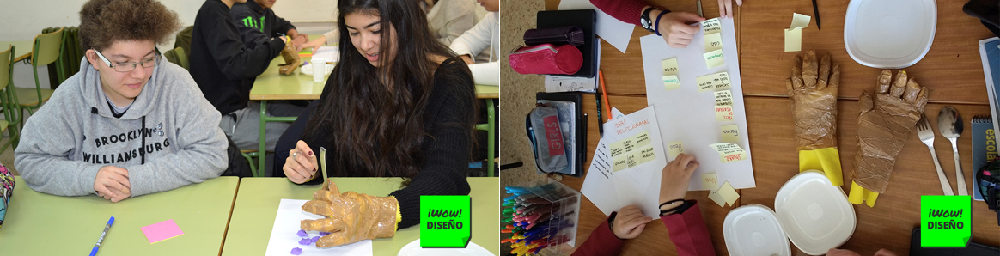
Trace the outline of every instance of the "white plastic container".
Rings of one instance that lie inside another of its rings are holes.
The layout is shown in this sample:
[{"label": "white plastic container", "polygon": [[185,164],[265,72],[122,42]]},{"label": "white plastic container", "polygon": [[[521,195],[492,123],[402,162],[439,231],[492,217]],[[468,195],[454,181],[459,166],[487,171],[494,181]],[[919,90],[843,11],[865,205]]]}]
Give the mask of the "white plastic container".
[{"label": "white plastic container", "polygon": [[730,211],[724,221],[724,236],[727,247],[731,255],[762,256],[792,256],[789,245],[789,238],[797,248],[810,255],[823,255],[830,249],[838,247],[848,240],[855,230],[857,222],[855,212],[846,195],[840,187],[834,187],[825,175],[817,172],[803,172],[793,177],[779,189],[775,202],[775,212],[763,205],[758,204],[742,206]]},{"label": "white plastic container", "polygon": [[848,7],[845,19],[844,35],[845,47],[852,58],[860,64],[875,68],[886,69],[902,69],[917,63],[929,50],[932,44],[936,29],[936,4],[934,0],[852,0]]}]

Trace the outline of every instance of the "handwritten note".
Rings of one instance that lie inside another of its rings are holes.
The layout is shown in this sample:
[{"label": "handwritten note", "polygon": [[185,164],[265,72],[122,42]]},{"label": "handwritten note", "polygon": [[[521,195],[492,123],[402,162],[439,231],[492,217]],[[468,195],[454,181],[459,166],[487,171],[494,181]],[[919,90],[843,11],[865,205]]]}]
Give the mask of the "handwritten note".
[{"label": "handwritten note", "polygon": [[661,63],[663,72],[662,76],[676,76],[678,73],[678,63],[676,58],[671,58],[669,59],[664,59]]},{"label": "handwritten note", "polygon": [[740,141],[739,136],[739,129],[737,125],[725,125],[721,127],[720,134],[722,142],[727,143],[736,143]]},{"label": "handwritten note", "polygon": [[652,146],[647,146],[647,147],[640,149],[639,152],[640,157],[641,157],[639,161],[641,163],[645,163],[651,161],[655,159],[655,151]]},{"label": "handwritten note", "polygon": [[704,76],[700,76],[696,78],[696,83],[698,84],[699,92],[703,92],[710,91],[714,90],[714,86],[713,79],[710,75],[706,75]]},{"label": "handwritten note", "polygon": [[730,91],[728,90],[724,90],[722,91],[717,91],[713,94],[715,94],[715,98],[716,106],[732,106],[733,104],[733,97]]},{"label": "handwritten note", "polygon": [[717,106],[715,107],[716,119],[718,121],[733,121],[734,115],[732,106]]},{"label": "handwritten note", "polygon": [[717,151],[720,156],[720,160],[724,163],[746,160],[746,156],[745,152],[739,145],[732,143],[714,143],[709,146]]},{"label": "handwritten note", "polygon": [[634,135],[613,143],[608,147],[613,160],[613,171],[618,171],[629,168],[633,168],[645,162],[653,161],[655,157],[654,149],[650,146],[651,138],[648,131],[644,131]]},{"label": "handwritten note", "polygon": [[669,157],[671,160],[676,158],[679,154],[684,153],[683,144],[682,142],[675,142],[668,144],[668,153]]},{"label": "handwritten note", "polygon": [[720,72],[711,75],[712,80],[714,86],[716,90],[730,89],[731,87],[731,81],[730,81],[728,72]]},{"label": "handwritten note", "polygon": [[702,174],[702,179],[701,177],[703,187],[701,188],[708,190],[714,190],[717,186],[717,174],[713,173],[704,173],[706,174]]},{"label": "handwritten note", "polygon": [[713,34],[705,34],[704,38],[704,42],[705,52],[709,52],[718,50],[723,48],[723,43],[722,39],[721,34],[717,33]]},{"label": "handwritten note", "polygon": [[736,201],[740,196],[735,190],[729,183],[727,180],[719,189],[718,192],[721,197],[725,199],[725,200],[730,206],[734,205]]},{"label": "handwritten note", "polygon": [[718,18],[714,18],[701,22],[702,27],[706,35],[709,34],[717,34],[721,32],[722,31],[722,27],[720,22]]},{"label": "handwritten note", "polygon": [[723,50],[719,48],[719,50],[704,53],[704,58],[706,62],[706,66],[710,69],[721,65],[724,64]]},{"label": "handwritten note", "polygon": [[671,75],[669,76],[662,76],[662,79],[664,84],[664,88],[667,90],[677,89],[680,88],[680,82],[678,78],[675,76]]}]

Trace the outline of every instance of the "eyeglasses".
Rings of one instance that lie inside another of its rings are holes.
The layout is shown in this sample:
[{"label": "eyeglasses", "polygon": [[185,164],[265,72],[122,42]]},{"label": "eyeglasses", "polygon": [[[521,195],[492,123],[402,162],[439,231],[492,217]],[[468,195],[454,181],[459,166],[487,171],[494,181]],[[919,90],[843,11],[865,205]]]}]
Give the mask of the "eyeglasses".
[{"label": "eyeglasses", "polygon": [[100,52],[95,49],[96,54],[110,67],[115,70],[119,72],[128,72],[136,69],[136,67],[141,65],[144,68],[151,68],[155,67],[156,63],[159,58],[159,53],[154,52],[154,56],[149,58],[143,59],[139,62],[122,62],[113,64],[105,57]]}]

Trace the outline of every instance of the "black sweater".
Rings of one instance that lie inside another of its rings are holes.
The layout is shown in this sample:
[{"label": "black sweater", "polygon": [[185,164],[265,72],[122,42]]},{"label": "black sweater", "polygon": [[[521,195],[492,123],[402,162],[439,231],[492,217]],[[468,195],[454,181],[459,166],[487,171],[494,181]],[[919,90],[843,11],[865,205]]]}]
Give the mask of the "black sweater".
[{"label": "black sweater", "polygon": [[199,10],[193,26],[190,63],[190,73],[200,88],[207,100],[224,115],[246,107],[249,100],[249,93],[253,85],[255,78],[265,71],[272,60],[279,55],[285,46],[283,41],[279,39],[262,40],[262,44],[246,47],[243,42],[227,6],[219,0],[207,0]]},{"label": "black sweater", "polygon": [[235,3],[231,9],[230,13],[233,19],[245,45],[249,46],[254,45],[262,45],[264,41],[267,41],[274,37],[280,36],[280,34],[288,34],[288,31],[295,28],[290,22],[283,19],[275,14],[272,9],[263,9],[259,4],[251,0],[244,3]]},{"label": "black sweater", "polygon": [[[389,194],[398,200],[402,219],[398,227],[406,228],[419,223],[420,217],[419,199],[421,195],[466,195],[471,191],[466,179],[470,156],[472,128],[474,124],[469,123],[474,113],[474,87],[471,75],[465,65],[453,58],[442,63],[435,72],[434,79],[435,85],[431,93],[424,119],[428,127],[427,132],[431,138],[423,145],[425,164],[413,178],[409,186]],[[274,177],[285,177],[283,167],[291,149],[295,149],[295,143],[300,139],[307,143],[317,154],[319,147],[335,148],[327,144],[326,137],[303,134],[310,114],[318,103],[314,101],[284,133],[277,143],[274,172]],[[365,170],[352,172],[348,175],[360,177],[369,176]],[[302,184],[307,185],[321,184],[322,179],[317,178]],[[445,125],[449,123],[468,123],[465,128],[452,125]],[[328,80],[326,87],[330,89],[332,80]],[[326,89],[321,97],[327,97]],[[321,176],[322,170],[316,172]],[[442,75],[448,72],[452,75]],[[329,130],[322,133],[329,134]]]}]

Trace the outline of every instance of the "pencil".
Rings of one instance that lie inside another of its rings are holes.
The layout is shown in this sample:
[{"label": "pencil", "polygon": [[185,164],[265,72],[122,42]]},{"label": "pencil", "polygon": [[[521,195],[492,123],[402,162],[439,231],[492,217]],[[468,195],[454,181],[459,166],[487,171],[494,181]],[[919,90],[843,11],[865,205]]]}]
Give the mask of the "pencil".
[{"label": "pencil", "polygon": [[608,101],[606,85],[603,75],[603,71],[599,71],[600,83],[602,90],[603,102],[606,110],[607,116],[607,120],[609,120],[613,119],[613,115],[611,109],[611,105],[609,101]]}]

